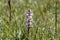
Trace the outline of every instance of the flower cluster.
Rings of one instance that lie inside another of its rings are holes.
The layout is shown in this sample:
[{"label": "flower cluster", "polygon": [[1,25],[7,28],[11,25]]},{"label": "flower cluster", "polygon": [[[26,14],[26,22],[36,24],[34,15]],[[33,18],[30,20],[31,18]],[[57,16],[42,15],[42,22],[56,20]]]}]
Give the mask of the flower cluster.
[{"label": "flower cluster", "polygon": [[32,22],[32,18],[33,14],[31,10],[32,9],[28,9],[26,15],[27,19],[26,17],[27,29],[29,30],[31,26]]}]

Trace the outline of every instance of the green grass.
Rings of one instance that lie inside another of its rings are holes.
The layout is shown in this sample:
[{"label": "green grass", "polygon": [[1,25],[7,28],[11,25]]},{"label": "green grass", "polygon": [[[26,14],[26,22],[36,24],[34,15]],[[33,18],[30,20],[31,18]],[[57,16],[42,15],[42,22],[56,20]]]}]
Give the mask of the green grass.
[{"label": "green grass", "polygon": [[[8,3],[7,5],[8,0],[0,0],[0,40],[27,40],[28,37],[26,36],[28,35],[26,27],[26,17],[25,13],[28,8],[30,8],[32,10],[33,14],[33,23],[31,29],[30,27],[29,36],[29,40],[60,40],[60,1],[58,0],[53,1],[53,0],[48,1],[50,0],[31,0],[31,2],[28,0],[12,0],[11,3],[11,9],[12,19],[13,20],[9,21],[9,10]],[[55,7],[56,9],[55,1],[56,1],[58,1],[57,8],[58,12],[57,13],[58,17],[57,15],[57,25],[58,29],[56,29],[57,31],[55,35],[55,26],[56,28],[55,23]]]}]

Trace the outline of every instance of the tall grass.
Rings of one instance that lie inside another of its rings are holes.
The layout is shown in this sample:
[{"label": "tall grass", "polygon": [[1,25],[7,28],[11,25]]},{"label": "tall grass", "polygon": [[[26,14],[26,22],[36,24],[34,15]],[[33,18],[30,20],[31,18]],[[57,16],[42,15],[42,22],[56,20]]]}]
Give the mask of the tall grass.
[{"label": "tall grass", "polygon": [[[29,8],[32,10],[33,14],[33,19],[32,26],[29,30],[29,40],[60,40],[60,1],[58,0],[11,0],[9,4],[8,0],[0,0],[0,40],[27,40],[27,35],[26,22],[26,17],[25,13],[28,7]],[[8,21],[11,20],[10,22]],[[10,7],[11,5],[11,9]],[[10,17],[12,18],[9,18]]]}]

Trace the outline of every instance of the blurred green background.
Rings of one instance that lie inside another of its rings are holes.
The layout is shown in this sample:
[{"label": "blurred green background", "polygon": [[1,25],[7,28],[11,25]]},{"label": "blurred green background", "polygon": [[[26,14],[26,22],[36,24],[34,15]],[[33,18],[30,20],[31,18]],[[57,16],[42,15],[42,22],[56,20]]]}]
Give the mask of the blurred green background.
[{"label": "blurred green background", "polygon": [[[60,40],[60,0],[11,0],[10,4],[11,2],[11,18],[12,18],[10,22],[9,19],[9,13],[8,0],[0,0],[0,40],[27,40],[28,37],[27,36],[26,22],[26,17],[25,13],[28,8],[30,8],[32,10],[33,14],[33,18],[32,27],[30,28],[29,35],[29,40]],[[56,18],[55,16],[56,16],[57,13],[57,22],[55,22]],[[56,29],[56,24],[57,24],[57,28]],[[55,29],[56,30],[58,31],[56,33]]]}]

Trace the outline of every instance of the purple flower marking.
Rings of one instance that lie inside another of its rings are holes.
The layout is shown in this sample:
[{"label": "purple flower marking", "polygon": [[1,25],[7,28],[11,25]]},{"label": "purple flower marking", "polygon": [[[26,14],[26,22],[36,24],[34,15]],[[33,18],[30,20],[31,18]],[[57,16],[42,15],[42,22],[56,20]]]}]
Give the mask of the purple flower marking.
[{"label": "purple flower marking", "polygon": [[30,9],[28,9],[26,15],[27,19],[26,17],[27,21],[26,19],[27,26],[28,31],[29,30],[31,26],[32,22],[32,13]]}]

